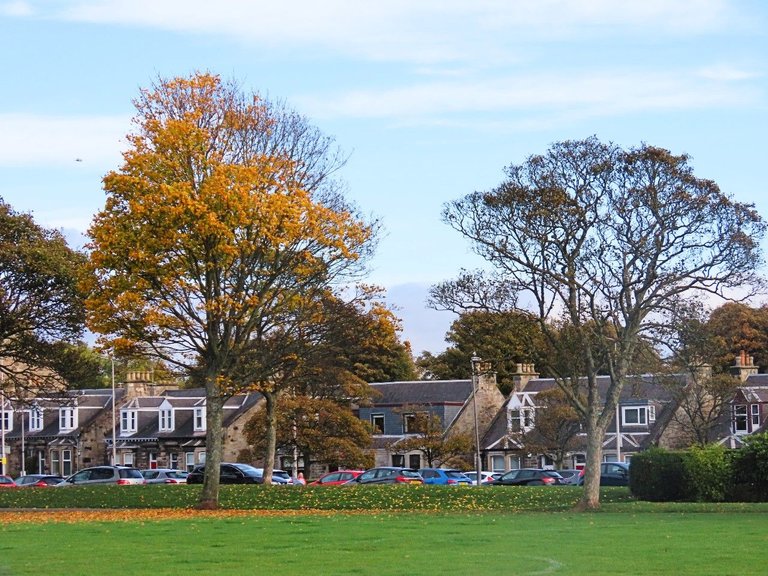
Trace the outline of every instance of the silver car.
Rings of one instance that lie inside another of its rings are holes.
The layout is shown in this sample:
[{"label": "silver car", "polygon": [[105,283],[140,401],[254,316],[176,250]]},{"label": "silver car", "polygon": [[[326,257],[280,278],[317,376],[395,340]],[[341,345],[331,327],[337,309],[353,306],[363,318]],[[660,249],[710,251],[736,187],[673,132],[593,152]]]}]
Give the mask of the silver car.
[{"label": "silver car", "polygon": [[147,484],[186,484],[187,480],[188,472],[182,470],[159,468],[157,469],[150,469],[142,470],[141,473],[145,479]]},{"label": "silver car", "polygon": [[146,481],[138,468],[118,466],[105,466],[88,467],[73,474],[54,486],[59,487],[102,484],[131,485],[140,484],[146,484]]}]

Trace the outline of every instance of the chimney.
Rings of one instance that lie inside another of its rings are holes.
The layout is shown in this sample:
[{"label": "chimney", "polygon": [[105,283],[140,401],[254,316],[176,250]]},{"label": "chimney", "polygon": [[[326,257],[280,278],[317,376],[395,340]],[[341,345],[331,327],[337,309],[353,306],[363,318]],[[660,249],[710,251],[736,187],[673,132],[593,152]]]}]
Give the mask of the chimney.
[{"label": "chimney", "polygon": [[526,386],[529,381],[533,379],[538,378],[539,374],[535,371],[535,367],[533,363],[518,363],[516,366],[516,370],[511,374],[513,382],[513,392],[521,392]]},{"label": "chimney", "polygon": [[746,351],[742,350],[735,360],[735,365],[731,368],[731,372],[734,376],[738,377],[741,382],[745,382],[751,375],[758,373],[758,367],[754,365],[754,357],[750,355],[747,355]]}]

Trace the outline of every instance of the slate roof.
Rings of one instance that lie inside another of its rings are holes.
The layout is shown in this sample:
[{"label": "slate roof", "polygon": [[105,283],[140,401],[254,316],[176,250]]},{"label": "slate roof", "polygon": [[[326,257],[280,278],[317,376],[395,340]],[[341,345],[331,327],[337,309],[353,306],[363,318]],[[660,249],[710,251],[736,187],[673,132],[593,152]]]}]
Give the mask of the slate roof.
[{"label": "slate roof", "polygon": [[463,405],[472,393],[472,380],[428,380],[375,383],[369,385],[378,393],[373,396],[372,403],[376,406],[429,405],[450,404]]}]

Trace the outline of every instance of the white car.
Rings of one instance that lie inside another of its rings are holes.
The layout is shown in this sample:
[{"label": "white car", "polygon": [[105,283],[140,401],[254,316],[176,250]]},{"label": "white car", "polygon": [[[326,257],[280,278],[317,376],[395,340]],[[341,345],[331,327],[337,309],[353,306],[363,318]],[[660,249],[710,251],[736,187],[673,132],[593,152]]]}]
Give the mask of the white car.
[{"label": "white car", "polygon": [[[496,479],[503,474],[499,472],[481,471],[481,483],[486,483]],[[473,485],[477,485],[477,471],[470,471],[463,473],[468,477],[469,477]]]}]

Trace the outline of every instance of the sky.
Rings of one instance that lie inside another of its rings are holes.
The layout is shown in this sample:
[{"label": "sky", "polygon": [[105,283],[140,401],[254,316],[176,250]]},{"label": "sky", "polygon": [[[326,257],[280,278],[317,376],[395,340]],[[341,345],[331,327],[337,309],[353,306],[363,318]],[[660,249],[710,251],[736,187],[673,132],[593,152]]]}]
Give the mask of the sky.
[{"label": "sky", "polygon": [[425,307],[429,287],[483,264],[460,235],[441,221],[442,205],[474,191],[491,189],[503,181],[505,167],[547,150],[555,142],[592,136],[629,148],[645,143],[689,155],[696,176],[713,180],[736,201],[753,203],[768,218],[768,198],[764,176],[768,122],[768,3],[761,0],[369,0],[216,0],[0,1],[0,61],[4,80],[0,92],[0,197],[18,211],[32,213],[39,225],[62,230],[75,245],[105,201],[101,178],[119,167],[134,113],[133,98],[157,80],[207,71],[273,99],[283,99],[334,140],[350,157],[340,175],[361,212],[381,219],[384,229],[367,281],[385,288],[414,352],[442,352],[453,315]]}]

